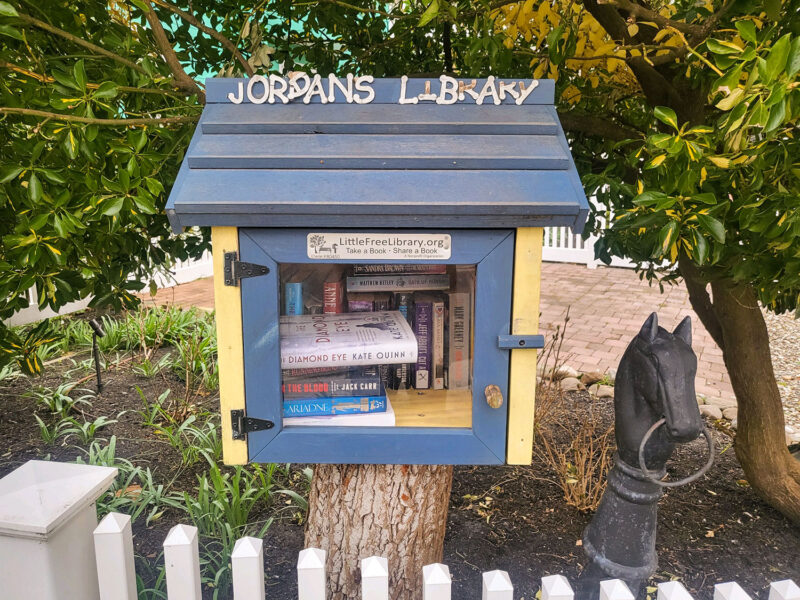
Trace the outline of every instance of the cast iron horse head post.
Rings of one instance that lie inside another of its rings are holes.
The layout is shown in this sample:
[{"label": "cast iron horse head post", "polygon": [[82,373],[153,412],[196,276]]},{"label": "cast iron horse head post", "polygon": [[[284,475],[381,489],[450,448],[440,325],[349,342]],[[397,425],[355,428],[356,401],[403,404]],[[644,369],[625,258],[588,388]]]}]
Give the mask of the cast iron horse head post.
[{"label": "cast iron horse head post", "polygon": [[[608,485],[597,511],[583,535],[583,547],[591,561],[581,577],[581,597],[596,596],[597,584],[601,579],[618,578],[626,581],[634,594],[658,566],[655,548],[657,504],[665,488],[684,484],[699,478],[714,462],[711,438],[700,415],[695,393],[694,380],[697,368],[697,359],[691,347],[691,320],[687,316],[672,333],[658,326],[657,315],[653,312],[627,348],[620,362],[615,384],[615,433],[617,448],[615,465],[608,475]],[[680,481],[664,482],[666,464],[677,444],[692,441],[702,434],[706,437],[710,458],[700,471]]]}]

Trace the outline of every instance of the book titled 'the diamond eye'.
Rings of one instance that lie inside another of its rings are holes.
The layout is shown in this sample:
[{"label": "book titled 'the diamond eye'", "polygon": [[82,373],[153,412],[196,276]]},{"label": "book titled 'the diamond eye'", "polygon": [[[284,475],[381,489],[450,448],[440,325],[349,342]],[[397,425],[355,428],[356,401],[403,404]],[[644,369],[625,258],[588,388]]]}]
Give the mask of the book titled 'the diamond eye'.
[{"label": "book titled 'the diamond eye'", "polygon": [[302,369],[306,368],[413,363],[417,360],[417,341],[409,324],[399,311],[384,311],[380,312],[280,316],[280,348],[282,369]]}]

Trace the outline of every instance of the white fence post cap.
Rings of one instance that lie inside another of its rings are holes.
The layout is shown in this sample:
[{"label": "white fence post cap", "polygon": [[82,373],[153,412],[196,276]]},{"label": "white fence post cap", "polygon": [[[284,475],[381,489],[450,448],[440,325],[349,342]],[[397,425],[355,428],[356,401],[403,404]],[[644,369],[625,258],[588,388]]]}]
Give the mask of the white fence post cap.
[{"label": "white fence post cap", "polygon": [[263,544],[263,540],[250,536],[246,536],[239,539],[235,543],[234,548],[231,554],[231,559],[242,558],[254,558],[259,556],[262,551]]},{"label": "white fence post cap", "polygon": [[657,586],[657,600],[693,600],[691,595],[681,583],[677,581],[660,582]]},{"label": "white fence post cap", "polygon": [[307,548],[299,552],[298,556],[297,567],[298,570],[314,569],[319,569],[324,568],[326,560],[326,552],[320,549],[311,547],[313,548]]},{"label": "white fence post cap", "polygon": [[621,579],[611,579],[609,580],[601,581],[599,585],[600,587],[599,596],[600,600],[634,600],[634,597],[627,585]]},{"label": "white fence post cap", "polygon": [[187,545],[192,543],[197,537],[198,530],[196,527],[182,524],[179,524],[172,527],[169,532],[163,543],[164,548]]},{"label": "white fence post cap", "polygon": [[769,600],[800,600],[800,587],[792,579],[788,579],[775,582],[770,584]]},{"label": "white fence post cap", "polygon": [[95,536],[104,535],[118,534],[124,531],[126,527],[130,526],[131,518],[129,515],[112,512],[105,516],[94,530],[93,533]]},{"label": "white fence post cap", "polygon": [[423,566],[423,583],[430,585],[448,584],[452,583],[452,577],[448,566],[441,563],[433,563],[428,565]]},{"label": "white fence post cap", "polygon": [[734,582],[728,582],[726,583],[716,584],[714,587],[714,591],[713,600],[751,600],[750,597],[738,583]]},{"label": "white fence post cap", "polygon": [[361,571],[362,579],[384,577],[388,577],[388,561],[385,557],[373,556],[361,560]]},{"label": "white fence post cap", "polygon": [[542,589],[542,600],[572,600],[574,597],[574,591],[565,576],[560,575],[554,575],[542,577],[541,581]]},{"label": "white fence post cap", "polygon": [[118,472],[117,468],[48,461],[32,460],[0,479],[0,535],[39,539],[46,539],[60,526],[96,500],[108,489]]},{"label": "white fence post cap", "polygon": [[482,600],[513,600],[513,586],[510,578],[507,572],[502,570],[489,571],[482,574],[483,585],[482,594]]}]

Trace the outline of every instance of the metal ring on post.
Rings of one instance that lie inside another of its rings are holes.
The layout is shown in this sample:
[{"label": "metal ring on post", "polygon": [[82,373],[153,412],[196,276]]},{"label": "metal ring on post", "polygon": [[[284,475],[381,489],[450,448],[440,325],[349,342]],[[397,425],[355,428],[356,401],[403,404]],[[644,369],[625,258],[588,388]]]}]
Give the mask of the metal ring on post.
[{"label": "metal ring on post", "polygon": [[693,482],[705,474],[713,464],[715,456],[712,437],[705,425],[701,431],[707,442],[708,452],[709,456],[706,464],[693,474],[677,481],[662,481],[655,478],[652,472],[647,469],[645,463],[644,452],[646,444],[652,435],[658,428],[666,423],[666,418],[662,418],[653,424],[643,437],[639,447],[638,455],[639,461],[639,468],[647,479],[656,484],[662,487],[678,487]]}]

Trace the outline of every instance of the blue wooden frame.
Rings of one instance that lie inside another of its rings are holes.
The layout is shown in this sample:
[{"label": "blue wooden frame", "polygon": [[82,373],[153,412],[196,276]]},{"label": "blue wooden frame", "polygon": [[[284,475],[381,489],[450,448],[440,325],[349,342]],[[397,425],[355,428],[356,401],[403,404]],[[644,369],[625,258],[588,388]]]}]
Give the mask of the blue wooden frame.
[{"label": "blue wooden frame", "polygon": [[[452,242],[452,255],[449,260],[432,262],[477,265],[474,329],[472,428],[298,427],[282,428],[278,329],[279,311],[278,264],[283,263],[364,263],[360,261],[309,259],[306,254],[306,239],[309,229],[239,229],[239,259],[269,266],[269,275],[241,280],[246,409],[248,416],[274,421],[275,428],[248,434],[248,454],[251,462],[293,462],[371,464],[504,464],[506,453],[507,403],[497,409],[489,408],[482,392],[488,384],[499,385],[504,397],[508,397],[509,352],[498,347],[498,336],[509,334],[515,231],[511,230],[459,230],[453,231],[403,230],[404,233],[450,233]],[[379,261],[398,263],[414,261]]]}]

